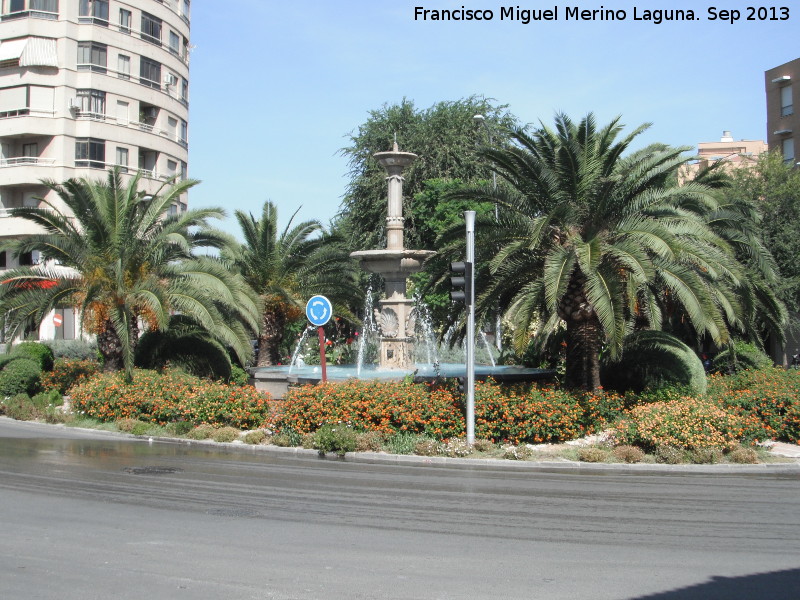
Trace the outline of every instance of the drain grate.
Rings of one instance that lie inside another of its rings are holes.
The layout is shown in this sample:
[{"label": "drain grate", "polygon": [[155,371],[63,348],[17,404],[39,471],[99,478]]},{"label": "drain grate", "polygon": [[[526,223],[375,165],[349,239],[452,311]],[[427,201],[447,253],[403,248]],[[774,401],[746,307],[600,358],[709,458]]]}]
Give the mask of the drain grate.
[{"label": "drain grate", "polygon": [[182,472],[183,469],[176,467],[152,466],[143,466],[141,467],[127,467],[123,469],[124,472],[136,475],[157,475],[172,474]]}]

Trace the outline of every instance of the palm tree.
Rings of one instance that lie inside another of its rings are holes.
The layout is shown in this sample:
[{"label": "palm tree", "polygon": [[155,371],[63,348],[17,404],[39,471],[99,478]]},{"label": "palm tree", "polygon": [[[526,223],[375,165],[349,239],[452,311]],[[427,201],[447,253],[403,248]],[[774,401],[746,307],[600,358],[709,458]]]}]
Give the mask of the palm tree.
[{"label": "palm tree", "polygon": [[168,212],[180,195],[198,182],[191,180],[164,183],[152,196],[139,189],[139,174],[124,183],[118,170],[109,171],[107,180],[71,179],[61,184],[49,180],[42,183],[55,192],[69,211],[63,212],[45,200],[42,207],[12,209],[12,215],[40,225],[43,233],[11,242],[10,247],[17,255],[33,251],[41,252],[42,264],[10,271],[0,286],[0,318],[13,338],[32,320],[38,324],[54,308],[67,305],[79,308],[83,330],[96,335],[106,371],[124,369],[129,380],[133,375],[134,354],[141,324],[147,329],[167,328],[171,313],[179,313],[197,323],[234,351],[244,364],[251,352],[248,330],[257,329],[257,303],[246,284],[217,258],[194,254],[200,248],[224,248],[230,241],[225,235],[208,227],[208,219],[224,217],[223,209],[211,208],[192,210],[173,215]]},{"label": "palm tree", "polygon": [[320,222],[312,219],[294,224],[299,207],[280,234],[278,227],[278,208],[273,202],[266,201],[260,219],[242,211],[236,211],[235,215],[243,234],[244,242],[232,251],[227,251],[224,255],[240,272],[261,300],[261,324],[258,342],[258,366],[277,365],[280,361],[280,346],[287,325],[301,316],[307,299],[314,294],[324,294],[333,301],[337,314],[353,317],[342,301],[357,296],[353,263],[336,238],[327,234]]},{"label": "palm tree", "polygon": [[599,354],[602,348],[614,355],[621,351],[623,339],[638,323],[659,330],[664,310],[663,298],[680,305],[699,333],[708,333],[717,344],[727,340],[729,323],[736,322],[742,308],[725,293],[740,282],[743,275],[727,244],[697,215],[715,210],[716,202],[708,187],[693,181],[681,187],[672,184],[676,170],[687,161],[684,148],[652,147],[623,158],[628,145],[648,126],[641,126],[622,138],[619,118],[599,129],[591,113],[578,123],[559,113],[553,129],[543,125],[529,133],[522,129],[512,131],[513,146],[482,151],[506,185],[470,189],[455,193],[461,197],[493,201],[500,206],[499,217],[480,219],[475,231],[483,236],[479,248],[487,260],[489,280],[479,297],[478,311],[488,312],[499,302],[515,325],[515,344],[522,349],[535,327],[540,344],[561,327],[566,327],[566,387],[596,390],[599,386]]}]

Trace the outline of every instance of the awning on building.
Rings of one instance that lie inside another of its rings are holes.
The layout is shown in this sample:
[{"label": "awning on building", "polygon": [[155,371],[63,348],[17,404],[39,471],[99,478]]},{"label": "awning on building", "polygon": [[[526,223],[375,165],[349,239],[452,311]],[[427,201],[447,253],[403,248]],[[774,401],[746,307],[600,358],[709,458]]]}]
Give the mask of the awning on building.
[{"label": "awning on building", "polygon": [[18,65],[23,67],[38,66],[58,67],[56,40],[51,38],[31,37],[0,41],[0,63],[7,62],[18,62]]},{"label": "awning on building", "polygon": [[20,66],[41,66],[58,67],[58,62],[56,40],[51,38],[29,37],[20,58]]}]

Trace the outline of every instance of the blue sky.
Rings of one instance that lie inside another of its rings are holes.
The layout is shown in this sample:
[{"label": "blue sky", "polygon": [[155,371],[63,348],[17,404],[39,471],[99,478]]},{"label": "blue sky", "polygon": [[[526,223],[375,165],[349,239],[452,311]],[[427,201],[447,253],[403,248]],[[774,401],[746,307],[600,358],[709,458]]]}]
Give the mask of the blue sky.
[{"label": "blue sky", "polygon": [[[603,8],[627,11],[625,21],[566,21],[565,8],[577,4],[533,0],[507,4],[496,0],[460,1],[302,0],[298,2],[241,0],[229,3],[192,2],[190,138],[190,175],[203,181],[191,192],[192,207],[221,205],[232,215],[235,208],[259,214],[265,199],[277,203],[284,221],[301,205],[299,218],[329,222],[338,211],[347,181],[347,163],[338,151],[348,143],[347,136],[366,120],[370,111],[409,97],[420,110],[443,100],[456,100],[476,93],[505,104],[523,122],[551,121],[557,110],[578,118],[592,110],[603,124],[619,114],[630,128],[652,121],[639,145],[655,142],[693,146],[702,141],[715,141],[728,129],[736,139],[766,139],[764,71],[800,56],[796,40],[800,25],[800,5],[782,0],[794,13],[785,21],[746,21],[746,6],[755,2],[612,1],[580,4],[581,9]],[[493,21],[451,22],[414,20],[415,6],[431,9],[480,9],[494,12]],[[536,10],[559,6],[559,20],[524,23],[499,19],[504,5]],[[632,20],[635,6],[640,17],[647,8],[693,9],[699,20],[656,23]],[[742,11],[739,22],[709,21],[708,8],[717,5]],[[236,234],[232,217],[222,227]]]}]

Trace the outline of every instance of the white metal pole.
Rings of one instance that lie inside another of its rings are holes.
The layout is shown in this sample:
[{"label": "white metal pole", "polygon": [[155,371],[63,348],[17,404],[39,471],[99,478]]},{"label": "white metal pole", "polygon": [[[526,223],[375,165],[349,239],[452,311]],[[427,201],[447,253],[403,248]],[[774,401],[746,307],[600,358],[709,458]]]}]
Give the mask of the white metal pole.
[{"label": "white metal pole", "polygon": [[466,414],[467,444],[473,444],[475,439],[475,408],[474,399],[475,377],[474,351],[475,347],[475,289],[474,282],[475,260],[474,242],[475,220],[475,211],[464,211],[466,226],[466,261],[473,266],[470,275],[469,290],[466,341]]}]

